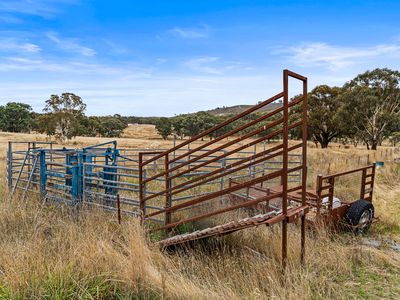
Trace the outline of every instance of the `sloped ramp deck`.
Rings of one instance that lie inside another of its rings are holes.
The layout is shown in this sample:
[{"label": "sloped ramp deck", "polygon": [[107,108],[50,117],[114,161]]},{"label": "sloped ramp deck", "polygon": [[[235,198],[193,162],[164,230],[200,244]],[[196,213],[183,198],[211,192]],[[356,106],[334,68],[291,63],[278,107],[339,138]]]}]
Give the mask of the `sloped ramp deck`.
[{"label": "sloped ramp deck", "polygon": [[220,236],[241,230],[262,225],[271,226],[281,221],[286,218],[288,218],[288,222],[292,222],[302,215],[306,214],[308,211],[308,207],[297,207],[288,209],[288,216],[283,215],[281,211],[273,211],[263,214],[259,214],[254,216],[220,225],[195,231],[190,233],[186,233],[167,238],[156,243],[160,248],[165,248],[173,245],[177,245],[214,236]]}]

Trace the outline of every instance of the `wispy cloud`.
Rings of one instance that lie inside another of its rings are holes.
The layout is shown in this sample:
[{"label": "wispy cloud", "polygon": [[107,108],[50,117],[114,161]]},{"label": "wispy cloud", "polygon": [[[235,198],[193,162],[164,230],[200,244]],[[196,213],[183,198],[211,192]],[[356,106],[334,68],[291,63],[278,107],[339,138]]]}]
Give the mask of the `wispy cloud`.
[{"label": "wispy cloud", "polygon": [[54,32],[48,32],[46,36],[60,48],[66,51],[72,52],[80,54],[84,56],[92,56],[96,55],[96,51],[94,49],[81,45],[77,39],[69,38],[60,38],[58,34]]},{"label": "wispy cloud", "polygon": [[152,74],[151,68],[139,68],[132,65],[134,64],[129,64],[122,66],[118,66],[95,63],[88,63],[72,60],[68,60],[64,59],[60,60],[53,60],[42,58],[35,59],[18,56],[11,56],[7,57],[0,58],[0,72],[18,72],[22,74],[21,72],[35,72],[39,71],[50,76],[55,72],[58,74],[63,74],[68,77],[72,74],[75,75],[95,75],[99,77],[104,76],[115,76],[119,78],[149,78]]},{"label": "wispy cloud", "polygon": [[310,44],[304,44],[286,49],[280,49],[275,53],[285,54],[291,62],[302,67],[325,66],[332,70],[341,69],[350,66],[359,62],[365,62],[366,59],[374,59],[384,55],[400,56],[400,45],[392,44],[386,44],[369,47],[344,47],[331,45],[324,43],[312,43]]},{"label": "wispy cloud", "polygon": [[124,47],[119,44],[116,43],[108,39],[103,39],[103,41],[107,46],[113,54],[118,54],[116,55],[123,54],[127,54],[129,51]]},{"label": "wispy cloud", "polygon": [[195,58],[185,61],[183,65],[188,68],[194,71],[212,74],[218,74],[222,73],[222,70],[218,68],[214,65],[212,64],[220,60],[220,58],[218,57],[214,57],[206,56],[204,57]]},{"label": "wispy cloud", "polygon": [[252,67],[246,66],[240,62],[234,61],[227,61],[223,60],[219,57],[207,56],[202,57],[198,57],[187,60],[183,62],[183,66],[197,73],[203,73],[212,75],[216,75],[225,73],[228,71],[236,71],[244,72],[252,70]]},{"label": "wispy cloud", "polygon": [[40,46],[37,45],[32,43],[27,42],[23,42],[13,38],[6,38],[4,39],[0,39],[0,51],[15,52],[35,53],[40,51],[41,50]]},{"label": "wispy cloud", "polygon": [[75,4],[79,1],[75,0],[16,0],[2,0],[0,3],[0,12],[13,13],[32,15],[44,17],[50,17],[56,14],[59,10],[59,5],[71,4]]},{"label": "wispy cloud", "polygon": [[205,38],[209,36],[209,27],[207,26],[201,26],[203,27],[195,28],[189,28],[175,27],[167,31],[170,34],[180,38],[187,39],[194,39]]}]

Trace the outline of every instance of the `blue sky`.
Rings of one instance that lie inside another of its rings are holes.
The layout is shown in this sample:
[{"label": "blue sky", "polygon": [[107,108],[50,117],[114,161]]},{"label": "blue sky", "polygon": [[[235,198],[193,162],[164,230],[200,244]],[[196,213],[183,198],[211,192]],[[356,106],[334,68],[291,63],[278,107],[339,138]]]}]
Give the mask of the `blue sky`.
[{"label": "blue sky", "polygon": [[400,1],[244,1],[202,0],[170,1],[36,0],[0,0],[0,105],[12,100],[28,103],[38,112],[42,110],[44,102],[52,94],[68,91],[80,95],[88,106],[87,115],[104,115],[118,113],[123,115],[164,116],[209,109],[224,105],[253,104],[282,90],[281,81],[282,69],[287,68],[307,76],[311,88],[318,84],[341,85],[363,71],[379,67],[400,68]]}]

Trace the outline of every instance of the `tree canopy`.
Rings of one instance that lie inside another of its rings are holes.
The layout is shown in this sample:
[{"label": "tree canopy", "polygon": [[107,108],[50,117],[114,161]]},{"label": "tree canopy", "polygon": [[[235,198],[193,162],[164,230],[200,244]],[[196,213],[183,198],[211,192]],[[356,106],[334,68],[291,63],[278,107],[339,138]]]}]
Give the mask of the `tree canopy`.
[{"label": "tree canopy", "polygon": [[333,139],[339,137],[342,132],[342,128],[339,123],[339,118],[338,114],[341,104],[338,98],[341,92],[341,88],[337,87],[330,87],[326,85],[321,85],[314,88],[308,95],[308,126],[309,136],[314,140],[320,144],[322,148],[326,148]]},{"label": "tree canopy", "polygon": [[400,72],[385,68],[383,69],[377,69],[363,73],[344,85],[344,91],[341,97],[343,104],[341,111],[341,118],[348,135],[358,138],[366,144],[368,149],[376,150],[377,146],[381,143],[384,138],[388,137],[395,131],[400,119]]},{"label": "tree canopy", "polygon": [[70,139],[78,134],[79,126],[79,119],[83,117],[86,106],[80,97],[72,93],[64,93],[60,95],[51,95],[50,99],[46,100],[46,105],[43,111],[47,114],[42,116],[42,122],[47,123],[47,126],[43,127],[44,131],[49,135],[55,135],[57,139],[63,140]]},{"label": "tree canopy", "polygon": [[171,133],[172,135],[173,128],[172,124],[173,124],[171,120],[168,118],[163,117],[158,120],[156,124],[156,129],[165,141]]},{"label": "tree canopy", "polygon": [[32,109],[30,105],[22,103],[14,102],[9,102],[4,106],[0,106],[0,130],[4,131],[13,132],[29,132],[31,128],[33,120],[32,115]]}]

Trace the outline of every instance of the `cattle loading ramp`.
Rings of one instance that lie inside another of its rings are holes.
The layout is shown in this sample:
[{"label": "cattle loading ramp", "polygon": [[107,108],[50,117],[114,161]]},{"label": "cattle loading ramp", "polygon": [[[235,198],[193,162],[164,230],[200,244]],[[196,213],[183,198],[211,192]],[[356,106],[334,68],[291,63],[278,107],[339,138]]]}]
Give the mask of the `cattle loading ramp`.
[{"label": "cattle loading ramp", "polygon": [[[306,186],[307,170],[306,164],[307,112],[307,78],[287,70],[283,70],[283,91],[272,97],[204,132],[166,151],[159,152],[155,151],[139,153],[139,192],[141,221],[151,234],[157,235],[161,240],[157,243],[163,247],[225,234],[251,227],[281,223],[282,233],[282,262],[285,267],[287,254],[287,224],[298,219],[301,223],[301,259],[304,260],[305,238],[305,215],[308,211]],[[302,93],[289,101],[289,79],[301,81]],[[279,107],[267,112],[259,110],[272,103],[281,103]],[[291,180],[296,172],[301,172],[301,180]],[[156,169],[150,169],[154,162],[163,167]],[[215,164],[223,158],[226,163],[221,166]],[[180,201],[174,201],[173,196],[181,195]],[[196,176],[188,176],[182,181],[182,175],[196,174]],[[253,147],[259,150],[252,152],[245,152]],[[243,172],[249,169],[253,170],[243,177]],[[295,162],[293,158],[300,156],[302,160]],[[163,208],[155,210],[149,207],[160,206]],[[257,190],[255,197],[251,190]],[[295,137],[289,142],[289,136]],[[188,198],[184,198],[186,194],[191,194]]]}]

